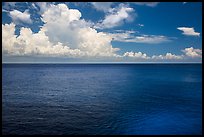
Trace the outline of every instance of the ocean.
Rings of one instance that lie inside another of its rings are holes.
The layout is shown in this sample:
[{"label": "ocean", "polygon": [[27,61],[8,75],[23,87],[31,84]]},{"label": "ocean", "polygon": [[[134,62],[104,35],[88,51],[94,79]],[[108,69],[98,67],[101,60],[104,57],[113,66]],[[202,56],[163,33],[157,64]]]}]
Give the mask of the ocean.
[{"label": "ocean", "polygon": [[202,64],[2,64],[2,134],[32,135],[40,134],[47,135],[71,135],[75,134],[86,135],[152,135],[202,135]]}]

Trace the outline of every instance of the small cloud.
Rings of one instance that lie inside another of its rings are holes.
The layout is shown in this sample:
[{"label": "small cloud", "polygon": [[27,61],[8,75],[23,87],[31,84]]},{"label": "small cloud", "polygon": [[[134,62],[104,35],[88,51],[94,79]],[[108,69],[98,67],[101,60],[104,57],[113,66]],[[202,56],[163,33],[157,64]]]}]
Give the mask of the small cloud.
[{"label": "small cloud", "polygon": [[31,24],[32,22],[31,17],[30,19],[30,15],[27,10],[23,12],[16,10],[12,10],[14,11],[10,11],[9,14],[13,21],[14,22],[17,24],[24,22],[23,23]]},{"label": "small cloud", "polygon": [[200,36],[200,33],[199,32],[195,32],[194,28],[186,27],[179,27],[176,29],[183,31],[182,35],[183,33],[183,35],[192,36]]},{"label": "small cloud", "polygon": [[125,32],[113,33],[109,33],[109,34],[113,39],[114,41],[127,42],[142,43],[152,44],[156,44],[160,43],[167,42],[171,41],[168,37],[160,35],[138,35],[136,36],[134,35],[136,31],[123,31]]},{"label": "small cloud", "polygon": [[165,60],[163,59],[169,60],[173,60],[177,59],[175,60],[179,59],[183,59],[184,56],[182,55],[177,55],[170,53],[166,53],[166,55],[153,55],[152,58],[153,59],[159,60],[157,59],[162,60],[160,59]]},{"label": "small cloud", "polygon": [[181,51],[184,52],[186,56],[190,57],[195,58],[197,57],[202,58],[202,50],[198,49],[195,49],[192,47],[188,48],[185,48],[185,49]]},{"label": "small cloud", "polygon": [[125,52],[123,56],[126,57],[131,57],[143,59],[150,59],[150,57],[148,57],[145,53],[139,52],[134,52],[130,51],[132,52]]},{"label": "small cloud", "polygon": [[139,5],[143,5],[151,7],[155,7],[160,3],[158,2],[133,2],[134,4]]},{"label": "small cloud", "polygon": [[143,27],[144,27],[144,24],[138,24],[138,26]]},{"label": "small cloud", "polygon": [[183,4],[186,4],[188,2],[183,2]]}]

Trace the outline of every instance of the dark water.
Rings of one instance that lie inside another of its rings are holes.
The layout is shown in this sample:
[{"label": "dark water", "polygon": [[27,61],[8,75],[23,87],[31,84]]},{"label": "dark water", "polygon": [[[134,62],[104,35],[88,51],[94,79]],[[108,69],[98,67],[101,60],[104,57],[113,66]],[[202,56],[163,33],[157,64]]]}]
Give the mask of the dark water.
[{"label": "dark water", "polygon": [[7,65],[4,64],[2,68],[2,103],[3,108],[2,117],[2,130],[3,134],[52,134],[56,135],[65,134],[202,134],[202,66],[198,64],[196,65],[161,65],[157,64],[151,65],[141,65],[137,64],[133,65],[89,65],[85,64],[71,65],[27,65],[23,64],[17,65],[13,64]]}]

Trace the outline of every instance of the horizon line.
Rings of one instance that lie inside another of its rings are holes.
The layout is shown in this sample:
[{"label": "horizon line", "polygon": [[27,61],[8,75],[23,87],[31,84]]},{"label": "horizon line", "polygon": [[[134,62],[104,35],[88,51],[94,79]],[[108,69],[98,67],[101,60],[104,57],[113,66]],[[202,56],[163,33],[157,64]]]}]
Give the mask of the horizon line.
[{"label": "horizon line", "polygon": [[202,64],[202,62],[2,62],[2,64]]}]

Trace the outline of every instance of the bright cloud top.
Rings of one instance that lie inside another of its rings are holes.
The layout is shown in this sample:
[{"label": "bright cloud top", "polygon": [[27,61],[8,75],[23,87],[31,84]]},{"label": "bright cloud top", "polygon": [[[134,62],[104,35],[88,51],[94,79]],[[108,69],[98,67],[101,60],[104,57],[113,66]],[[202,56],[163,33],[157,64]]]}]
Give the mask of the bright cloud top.
[{"label": "bright cloud top", "polygon": [[200,33],[196,32],[195,32],[194,28],[184,27],[179,27],[176,29],[183,31],[182,35],[183,33],[183,35],[192,36],[200,36]]},{"label": "bright cloud top", "polygon": [[3,52],[8,54],[17,55],[30,55],[35,54],[48,55],[52,55],[56,56],[57,55],[74,57],[89,56],[114,56],[116,51],[119,49],[113,48],[111,44],[111,37],[102,32],[98,32],[94,29],[87,26],[87,22],[81,19],[81,13],[77,10],[73,9],[69,9],[65,4],[59,4],[57,5],[51,5],[42,15],[42,21],[45,23],[38,33],[34,33],[28,28],[21,28],[19,36],[17,38],[14,34],[15,28],[15,24],[10,24],[2,25],[3,32],[2,36],[3,40]]}]

